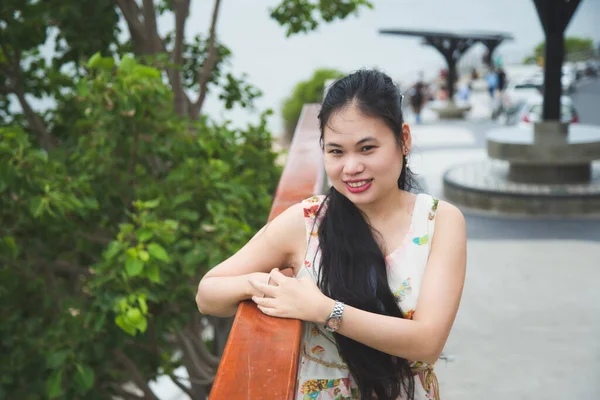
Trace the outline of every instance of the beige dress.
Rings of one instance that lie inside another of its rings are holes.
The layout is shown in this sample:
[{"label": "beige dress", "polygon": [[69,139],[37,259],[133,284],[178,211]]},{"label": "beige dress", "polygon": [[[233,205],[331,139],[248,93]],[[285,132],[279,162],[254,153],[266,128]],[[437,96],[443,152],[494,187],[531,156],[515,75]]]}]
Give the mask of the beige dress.
[{"label": "beige dress", "polygon": [[[338,352],[333,335],[317,324],[304,322],[301,355],[299,361],[296,400],[343,400],[359,398],[358,389],[347,367]],[[419,194],[416,199],[410,227],[401,246],[386,257],[388,268],[388,281],[406,318],[411,319],[416,309],[423,275],[430,249],[430,245],[434,230],[435,217],[438,201],[427,194]],[[315,196],[303,201],[307,241],[307,252],[303,267],[298,274],[299,278],[309,276],[316,282],[320,260],[320,252],[318,244],[318,228],[324,209],[319,216],[319,220],[315,221],[315,214],[326,196]],[[410,363],[415,377],[415,400],[439,400],[438,384],[432,365],[414,361]]]}]

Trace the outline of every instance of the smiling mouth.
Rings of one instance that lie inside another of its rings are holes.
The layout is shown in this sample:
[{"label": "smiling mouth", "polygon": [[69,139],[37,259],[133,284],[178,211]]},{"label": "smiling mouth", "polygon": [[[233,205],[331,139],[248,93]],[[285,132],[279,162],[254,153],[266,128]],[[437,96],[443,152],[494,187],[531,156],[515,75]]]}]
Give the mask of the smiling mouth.
[{"label": "smiling mouth", "polygon": [[368,180],[364,180],[355,182],[345,182],[346,185],[353,188],[359,188],[368,184],[373,180],[371,179],[366,179]]}]

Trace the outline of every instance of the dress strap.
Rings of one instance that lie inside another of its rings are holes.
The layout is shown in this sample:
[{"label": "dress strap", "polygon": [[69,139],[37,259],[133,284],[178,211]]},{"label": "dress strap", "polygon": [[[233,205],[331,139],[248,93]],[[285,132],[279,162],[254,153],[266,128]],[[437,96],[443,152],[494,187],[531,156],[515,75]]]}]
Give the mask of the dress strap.
[{"label": "dress strap", "polygon": [[411,367],[412,372],[414,376],[418,376],[422,384],[424,389],[428,395],[431,400],[440,400],[439,383],[436,375],[434,370],[434,366],[430,364],[421,363],[417,363]]},{"label": "dress strap", "polygon": [[316,195],[302,201],[306,231],[307,241],[312,236],[314,237],[317,232],[319,222],[323,217],[325,209],[319,211],[324,200],[325,196],[321,195]]}]

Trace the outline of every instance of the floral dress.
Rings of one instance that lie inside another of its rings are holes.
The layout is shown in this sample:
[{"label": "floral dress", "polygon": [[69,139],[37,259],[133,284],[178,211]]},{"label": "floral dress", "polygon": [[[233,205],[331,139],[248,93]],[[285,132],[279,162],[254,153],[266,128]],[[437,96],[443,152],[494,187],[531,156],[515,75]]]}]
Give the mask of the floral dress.
[{"label": "floral dress", "polygon": [[[301,355],[299,359],[296,400],[340,400],[359,399],[358,389],[336,346],[334,336],[321,326],[314,323],[304,322]],[[434,232],[434,226],[438,200],[426,194],[417,194],[410,227],[401,246],[386,257],[389,284],[406,318],[411,319],[416,309],[421,283],[429,253],[431,240]],[[326,196],[315,196],[303,201],[306,226],[307,250],[303,268],[298,273],[297,278],[308,276],[316,282],[320,263],[320,253],[318,239],[318,228],[327,204],[321,212],[319,218],[315,220],[317,212]],[[411,365],[415,379],[415,400],[439,400],[438,384],[432,365],[414,360]]]}]

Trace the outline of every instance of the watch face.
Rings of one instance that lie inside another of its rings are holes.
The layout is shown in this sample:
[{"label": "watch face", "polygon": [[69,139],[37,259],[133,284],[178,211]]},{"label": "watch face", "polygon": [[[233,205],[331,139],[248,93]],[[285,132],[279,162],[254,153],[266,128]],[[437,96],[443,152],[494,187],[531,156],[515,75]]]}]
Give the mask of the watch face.
[{"label": "watch face", "polygon": [[327,327],[329,330],[334,331],[338,330],[341,324],[341,319],[335,318],[330,318],[327,322]]}]

